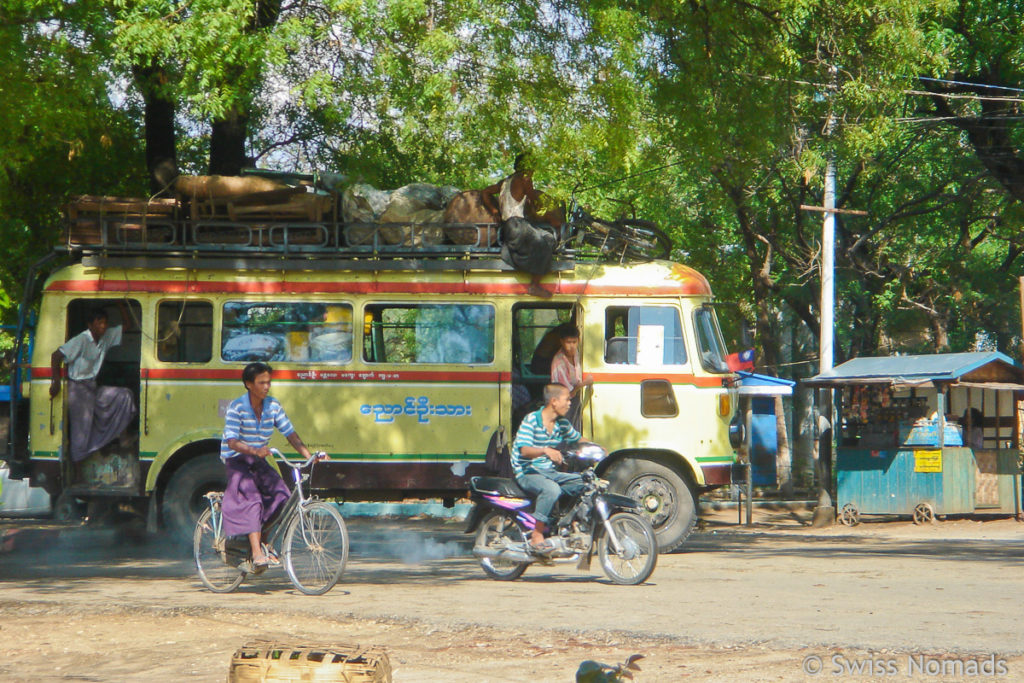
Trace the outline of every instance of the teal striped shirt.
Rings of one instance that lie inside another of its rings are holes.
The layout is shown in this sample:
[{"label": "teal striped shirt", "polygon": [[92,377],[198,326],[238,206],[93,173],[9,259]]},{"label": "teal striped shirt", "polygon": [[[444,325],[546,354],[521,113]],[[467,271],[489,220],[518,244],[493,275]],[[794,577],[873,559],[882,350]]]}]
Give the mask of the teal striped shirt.
[{"label": "teal striped shirt", "polygon": [[511,456],[514,473],[516,477],[526,474],[557,471],[555,465],[551,459],[546,456],[532,458],[523,458],[520,451],[524,447],[549,447],[556,448],[564,442],[575,443],[581,439],[581,435],[564,416],[557,418],[550,434],[544,429],[542,409],[530,413],[523,419],[512,445]]}]

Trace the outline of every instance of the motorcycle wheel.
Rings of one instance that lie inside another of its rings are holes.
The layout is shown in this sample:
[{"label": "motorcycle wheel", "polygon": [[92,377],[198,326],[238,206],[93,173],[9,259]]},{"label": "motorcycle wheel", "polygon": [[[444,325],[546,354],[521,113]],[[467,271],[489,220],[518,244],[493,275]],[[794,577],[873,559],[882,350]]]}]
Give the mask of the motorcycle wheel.
[{"label": "motorcycle wheel", "polygon": [[624,585],[636,585],[645,582],[655,569],[658,552],[657,541],[651,524],[643,517],[637,514],[628,512],[621,512],[612,515],[609,519],[609,524],[619,542],[620,549],[617,553],[612,545],[609,533],[605,530],[598,542],[598,552],[601,565],[607,577],[614,583]]},{"label": "motorcycle wheel", "polygon": [[[515,522],[507,516],[499,513],[491,512],[486,515],[480,525],[475,542],[475,546],[489,548],[497,550],[505,548],[510,544],[521,544],[526,541],[523,532]],[[519,578],[530,564],[526,562],[515,562],[498,558],[480,557],[479,561],[482,568],[487,575],[493,579],[509,581]]]}]

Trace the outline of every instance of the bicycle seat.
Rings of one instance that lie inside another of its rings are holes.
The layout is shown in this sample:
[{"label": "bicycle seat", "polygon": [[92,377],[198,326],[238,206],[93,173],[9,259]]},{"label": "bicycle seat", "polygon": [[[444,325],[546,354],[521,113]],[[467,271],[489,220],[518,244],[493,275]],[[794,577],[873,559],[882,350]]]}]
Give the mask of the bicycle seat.
[{"label": "bicycle seat", "polygon": [[471,488],[478,493],[486,495],[493,495],[522,498],[531,498],[530,494],[526,492],[516,483],[514,479],[485,476],[477,476],[471,478]]}]

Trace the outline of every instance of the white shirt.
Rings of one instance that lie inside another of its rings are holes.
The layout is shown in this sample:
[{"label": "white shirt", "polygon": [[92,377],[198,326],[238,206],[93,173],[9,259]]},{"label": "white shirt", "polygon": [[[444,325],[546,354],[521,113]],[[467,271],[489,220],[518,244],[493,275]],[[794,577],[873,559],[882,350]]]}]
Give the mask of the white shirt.
[{"label": "white shirt", "polygon": [[119,345],[122,339],[122,326],[118,325],[108,329],[98,342],[94,341],[92,333],[87,329],[69,340],[59,348],[66,361],[68,378],[72,380],[90,380],[96,377],[102,365],[106,353],[111,347]]},{"label": "white shirt", "polygon": [[526,195],[522,199],[518,201],[512,196],[511,190],[512,176],[509,176],[502,181],[499,191],[499,207],[501,218],[503,221],[513,217],[525,218]]}]

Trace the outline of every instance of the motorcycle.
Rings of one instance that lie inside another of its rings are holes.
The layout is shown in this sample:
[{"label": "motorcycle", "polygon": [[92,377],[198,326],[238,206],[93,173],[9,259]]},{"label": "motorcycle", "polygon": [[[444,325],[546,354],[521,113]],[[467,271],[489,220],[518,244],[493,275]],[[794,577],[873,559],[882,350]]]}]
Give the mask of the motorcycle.
[{"label": "motorcycle", "polygon": [[584,571],[589,569],[595,548],[604,573],[615,584],[636,585],[647,580],[655,569],[658,551],[654,530],[636,501],[629,497],[607,492],[608,482],[597,477],[592,464],[604,458],[605,452],[599,445],[587,443],[572,449],[561,449],[572,470],[580,473],[584,484],[583,491],[577,496],[561,495],[551,514],[551,543],[554,549],[543,552],[534,549],[528,541],[537,522],[532,513],[534,502],[530,494],[521,489],[514,479],[484,476],[472,477],[470,484],[470,495],[475,504],[467,521],[466,533],[477,532],[473,552],[487,576],[499,580],[514,580],[520,577],[531,564],[553,565],[557,563],[577,561],[577,569]]}]

